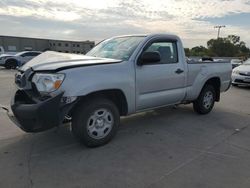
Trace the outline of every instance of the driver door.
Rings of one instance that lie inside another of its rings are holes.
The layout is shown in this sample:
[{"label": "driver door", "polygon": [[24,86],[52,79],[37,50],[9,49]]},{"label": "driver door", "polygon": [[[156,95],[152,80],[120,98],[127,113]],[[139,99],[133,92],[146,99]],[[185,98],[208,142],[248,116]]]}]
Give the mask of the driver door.
[{"label": "driver door", "polygon": [[139,66],[137,63],[136,70],[136,91],[137,101],[136,105],[137,111],[139,111],[150,108],[167,105],[174,104],[181,102],[184,98],[185,94],[185,68],[183,62],[179,62],[177,41],[173,41],[166,39],[158,39],[149,42],[149,44],[147,44],[145,49],[140,56],[145,52],[159,52],[161,60],[157,62],[145,63],[141,62]]}]

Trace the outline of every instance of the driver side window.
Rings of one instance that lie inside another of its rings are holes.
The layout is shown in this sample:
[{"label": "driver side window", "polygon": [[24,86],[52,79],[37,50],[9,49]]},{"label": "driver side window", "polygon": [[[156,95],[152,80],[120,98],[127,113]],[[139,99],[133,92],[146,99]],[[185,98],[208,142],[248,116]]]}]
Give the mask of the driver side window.
[{"label": "driver side window", "polygon": [[29,56],[29,52],[25,53],[20,56],[24,57]]},{"label": "driver side window", "polygon": [[168,42],[163,41],[161,42],[154,42],[147,48],[145,52],[155,52],[155,51],[159,52],[161,59],[161,61],[156,64],[165,64],[178,63],[178,59],[177,48],[176,42],[172,42],[166,41]]}]

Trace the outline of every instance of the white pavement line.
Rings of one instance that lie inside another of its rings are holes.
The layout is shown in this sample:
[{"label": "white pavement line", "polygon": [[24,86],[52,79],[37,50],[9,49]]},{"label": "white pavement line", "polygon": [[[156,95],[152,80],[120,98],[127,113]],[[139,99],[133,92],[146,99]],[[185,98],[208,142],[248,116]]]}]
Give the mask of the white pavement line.
[{"label": "white pavement line", "polygon": [[237,148],[238,149],[244,150],[245,151],[250,152],[250,148],[245,148],[247,147],[242,146],[232,143],[227,143],[230,145]]},{"label": "white pavement line", "polygon": [[155,185],[158,181],[159,182],[168,176],[172,174],[185,166],[189,164],[195,160],[197,159],[205,153],[201,153],[192,158],[182,163],[175,168],[171,170],[167,173],[162,176],[158,179],[146,187],[152,187],[150,186],[154,187],[154,183]]},{"label": "white pavement line", "polygon": [[[208,152],[212,149],[228,140],[231,136],[235,135],[235,132],[232,133],[232,134],[223,139],[217,143],[207,148],[208,149],[201,152],[201,153],[186,161],[182,163],[168,172],[152,183],[147,186],[147,187],[151,187],[155,184],[159,182],[170,175],[179,170],[187,165],[191,163],[200,157]],[[245,129],[244,127],[243,131]]]},{"label": "white pavement line", "polygon": [[203,153],[211,154],[212,155],[216,155],[224,157],[235,158],[239,158],[237,156],[231,155],[220,153],[214,152],[203,150],[192,148],[191,147],[192,150],[199,151]]}]

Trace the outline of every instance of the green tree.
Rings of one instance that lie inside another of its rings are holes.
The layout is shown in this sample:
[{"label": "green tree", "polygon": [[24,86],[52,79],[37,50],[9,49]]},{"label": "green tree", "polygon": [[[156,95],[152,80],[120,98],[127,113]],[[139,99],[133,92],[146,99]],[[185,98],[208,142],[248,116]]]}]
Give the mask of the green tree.
[{"label": "green tree", "polygon": [[228,56],[228,57],[232,56],[236,56],[236,55],[238,51],[237,47],[227,38],[220,38],[216,39],[210,39],[207,43],[208,48],[211,52],[217,56],[224,56],[224,57]]},{"label": "green tree", "polygon": [[250,57],[250,50],[246,45],[246,43],[240,40],[240,36],[234,35],[228,35],[227,37],[223,38],[214,39],[210,39],[207,43],[207,48],[203,46],[197,46],[190,49],[188,48],[185,49],[186,56],[201,56],[201,57],[205,56],[209,56],[228,57]]},{"label": "green tree", "polygon": [[237,43],[238,50],[239,48],[239,51],[237,55],[238,56],[245,56],[246,57],[247,55],[247,58],[250,54],[250,49],[246,47],[246,46],[245,42],[241,41],[240,41],[238,45]]},{"label": "green tree", "polygon": [[191,55],[194,56],[206,56],[208,52],[208,49],[206,47],[202,46],[195,46],[197,47],[193,47],[191,50]]},{"label": "green tree", "polygon": [[191,53],[190,55],[190,49],[188,48],[184,48],[185,54],[187,57],[190,57]]},{"label": "green tree", "polygon": [[240,43],[240,36],[232,35],[228,35],[228,37],[224,39],[228,40],[235,45],[238,45],[236,44]]}]

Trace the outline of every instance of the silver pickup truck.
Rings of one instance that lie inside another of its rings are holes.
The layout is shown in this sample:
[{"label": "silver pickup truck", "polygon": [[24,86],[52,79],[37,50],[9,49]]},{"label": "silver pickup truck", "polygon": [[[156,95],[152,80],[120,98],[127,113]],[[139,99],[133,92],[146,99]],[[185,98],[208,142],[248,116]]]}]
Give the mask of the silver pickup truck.
[{"label": "silver pickup truck", "polygon": [[197,62],[191,61],[187,62],[181,40],[176,35],[162,34],[154,34],[150,35],[134,35],[114,37],[103,41],[93,48],[86,56],[53,52],[48,51],[38,56],[20,68],[15,77],[17,88],[11,103],[11,110],[6,109],[11,120],[26,132],[41,132],[61,124],[66,121],[70,121],[73,133],[77,139],[89,147],[94,147],[106,144],[114,137],[119,125],[120,117],[164,106],[193,103],[194,110],[200,114],[208,114],[212,109],[215,102],[220,100],[220,93],[229,89],[231,81],[231,64],[223,62]]}]

